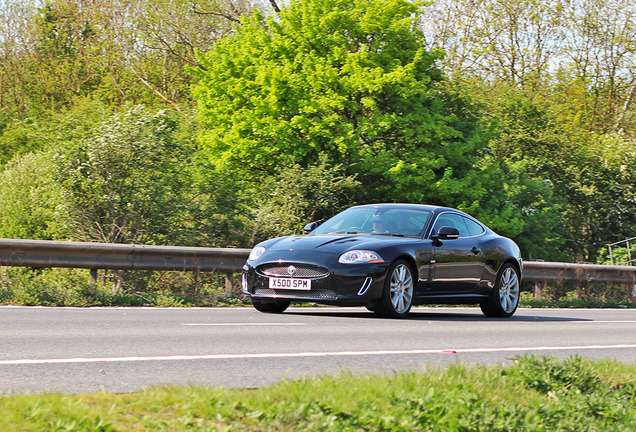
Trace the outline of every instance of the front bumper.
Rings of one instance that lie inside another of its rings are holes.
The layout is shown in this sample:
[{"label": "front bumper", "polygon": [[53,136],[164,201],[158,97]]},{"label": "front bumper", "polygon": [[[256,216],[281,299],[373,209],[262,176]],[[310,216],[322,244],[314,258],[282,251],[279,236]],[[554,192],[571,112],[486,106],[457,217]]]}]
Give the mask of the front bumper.
[{"label": "front bumper", "polygon": [[[366,305],[380,298],[384,284],[384,280],[387,268],[382,264],[344,265],[336,269],[328,270],[326,276],[306,278],[311,280],[311,290],[273,289],[269,287],[269,277],[259,272],[258,267],[262,265],[272,263],[257,263],[255,268],[248,262],[243,268],[242,283],[243,293],[255,298],[287,299],[294,301],[309,301],[318,303],[344,305]],[[309,264],[298,262],[282,262],[277,263],[283,266],[300,266]],[[285,277],[283,274],[276,277]]]}]

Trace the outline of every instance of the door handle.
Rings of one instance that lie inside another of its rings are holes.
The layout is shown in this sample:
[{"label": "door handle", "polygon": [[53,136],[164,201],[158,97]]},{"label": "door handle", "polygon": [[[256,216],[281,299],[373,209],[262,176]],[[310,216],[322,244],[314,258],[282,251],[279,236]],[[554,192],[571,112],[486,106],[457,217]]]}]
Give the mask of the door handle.
[{"label": "door handle", "polygon": [[476,255],[480,253],[481,251],[482,250],[476,247],[473,247],[471,250],[472,253]]}]

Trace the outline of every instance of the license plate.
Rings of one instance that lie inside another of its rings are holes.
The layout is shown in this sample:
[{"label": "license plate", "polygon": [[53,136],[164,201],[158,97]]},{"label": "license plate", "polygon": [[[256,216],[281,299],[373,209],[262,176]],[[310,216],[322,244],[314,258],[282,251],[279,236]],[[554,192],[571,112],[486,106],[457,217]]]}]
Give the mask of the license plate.
[{"label": "license plate", "polygon": [[311,279],[286,278],[269,278],[269,289],[278,289],[301,290],[311,290]]}]

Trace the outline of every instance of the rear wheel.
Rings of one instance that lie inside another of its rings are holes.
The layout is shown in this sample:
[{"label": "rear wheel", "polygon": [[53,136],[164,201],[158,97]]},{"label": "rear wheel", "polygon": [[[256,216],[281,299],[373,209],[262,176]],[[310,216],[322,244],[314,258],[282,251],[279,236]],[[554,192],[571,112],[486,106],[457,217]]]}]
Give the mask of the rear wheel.
[{"label": "rear wheel", "polygon": [[481,309],[485,316],[490,317],[500,317],[507,318],[512,316],[515,312],[518,306],[520,294],[520,284],[518,272],[512,263],[505,263],[502,267],[497,277],[495,285],[488,300],[480,304]]},{"label": "rear wheel", "polygon": [[414,290],[414,283],[411,268],[407,262],[403,260],[397,260],[390,267],[385,280],[384,288],[382,297],[375,307],[374,311],[381,316],[395,318],[402,318],[407,316],[411,309]]},{"label": "rear wheel", "polygon": [[258,311],[266,313],[281,313],[285,311],[290,305],[291,301],[287,300],[264,300],[256,298],[250,298],[253,305]]}]

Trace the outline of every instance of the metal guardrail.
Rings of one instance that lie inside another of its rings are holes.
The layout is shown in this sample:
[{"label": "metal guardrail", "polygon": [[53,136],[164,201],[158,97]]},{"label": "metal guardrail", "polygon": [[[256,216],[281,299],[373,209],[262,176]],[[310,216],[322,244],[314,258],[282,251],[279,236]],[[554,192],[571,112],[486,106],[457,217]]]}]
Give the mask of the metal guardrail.
[{"label": "metal guardrail", "polygon": [[155,270],[196,271],[230,273],[239,272],[248,257],[249,249],[160,246],[123,244],[47,241],[36,240],[0,239],[0,266],[18,266],[39,268],[54,267],[124,270]]},{"label": "metal guardrail", "polygon": [[[124,270],[159,270],[239,273],[249,254],[250,249],[160,246],[32,240],[0,239],[0,266],[17,266],[41,268],[48,267],[57,267]],[[636,285],[636,267],[563,263],[555,262],[531,262],[524,262],[524,280],[538,282],[580,281],[584,283],[599,282]]]},{"label": "metal guardrail", "polygon": [[542,262],[524,261],[523,279],[526,281],[537,282],[555,282],[576,281],[586,283],[598,282],[603,283],[613,283],[629,285],[631,284],[636,285],[636,267],[630,266],[578,264],[555,262]]}]

